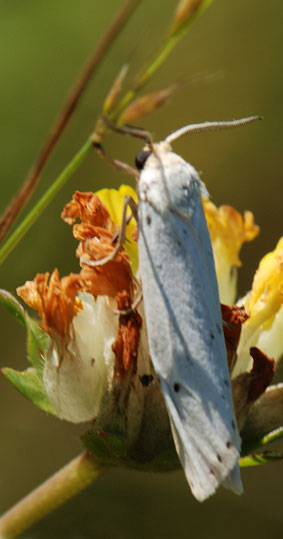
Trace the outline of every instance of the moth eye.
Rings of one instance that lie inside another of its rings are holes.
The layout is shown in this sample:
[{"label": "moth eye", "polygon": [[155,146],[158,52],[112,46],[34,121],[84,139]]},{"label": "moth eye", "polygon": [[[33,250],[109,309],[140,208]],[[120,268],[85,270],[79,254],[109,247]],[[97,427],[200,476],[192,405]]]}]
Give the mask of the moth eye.
[{"label": "moth eye", "polygon": [[151,152],[150,151],[142,150],[138,152],[135,159],[135,163],[138,170],[142,170],[148,158],[151,154]]}]

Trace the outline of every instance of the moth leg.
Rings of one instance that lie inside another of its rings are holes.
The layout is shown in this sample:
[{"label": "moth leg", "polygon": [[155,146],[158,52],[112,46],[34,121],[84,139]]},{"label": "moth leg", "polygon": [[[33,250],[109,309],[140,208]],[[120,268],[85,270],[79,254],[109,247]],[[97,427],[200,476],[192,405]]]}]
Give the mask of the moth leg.
[{"label": "moth leg", "polygon": [[151,150],[153,150],[153,141],[151,133],[147,131],[142,128],[137,127],[128,125],[120,126],[119,127],[114,124],[107,116],[103,116],[103,119],[108,126],[110,128],[114,131],[118,132],[119,133],[134,137],[139,138],[145,141],[148,145]]},{"label": "moth leg", "polygon": [[191,222],[187,212],[180,210],[172,205],[170,203],[170,210],[178,216],[190,226],[191,226]]},{"label": "moth leg", "polygon": [[[126,195],[125,197],[123,209],[122,220],[121,226],[117,238],[117,234],[113,239],[113,243],[116,242],[116,245],[112,252],[106,257],[99,260],[93,260],[81,259],[81,263],[90,267],[94,267],[103,265],[110,261],[115,259],[126,240],[126,228],[133,216],[137,221],[137,204],[130,195]],[[127,218],[126,214],[128,206],[130,207],[132,214]]]},{"label": "moth leg", "polygon": [[124,315],[128,315],[130,314],[137,308],[141,301],[143,297],[143,294],[142,289],[140,289],[130,307],[126,309],[116,310],[112,311],[115,313],[113,314]]},{"label": "moth leg", "polygon": [[100,143],[94,143],[93,145],[96,149],[98,154],[109,163],[117,169],[135,177],[135,179],[139,179],[139,174],[137,170],[129,165],[129,164],[123,162],[117,159],[113,158],[107,153],[106,152]]}]

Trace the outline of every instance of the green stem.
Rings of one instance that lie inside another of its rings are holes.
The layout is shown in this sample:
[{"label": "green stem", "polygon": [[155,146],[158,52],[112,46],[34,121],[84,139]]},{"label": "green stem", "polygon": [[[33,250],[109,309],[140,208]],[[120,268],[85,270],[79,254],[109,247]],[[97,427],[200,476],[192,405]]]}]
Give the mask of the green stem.
[{"label": "green stem", "polygon": [[110,116],[112,121],[117,120],[117,125],[119,125],[119,117],[133,100],[137,94],[148,82],[154,75],[166,60],[172,51],[185,35],[191,25],[203,12],[210,4],[212,0],[205,0],[196,13],[192,14],[184,26],[180,28],[177,32],[169,35],[164,45],[160,47],[156,57],[143,72],[138,79],[134,87],[129,90],[122,99],[117,107]]},{"label": "green stem", "polygon": [[82,148],[77,153],[42,197],[29,213],[26,218],[22,221],[13,234],[9,238],[0,250],[0,264],[4,261],[18,243],[33,224],[38,218],[68,180],[74,173],[85,159],[92,147],[91,139],[89,138]]},{"label": "green stem", "polygon": [[4,239],[17,216],[29,199],[38,182],[42,170],[53,151],[72,116],[77,105],[87,85],[95,71],[104,58],[108,50],[114,43],[122,29],[141,0],[127,0],[111,21],[91,56],[85,64],[79,76],[66,99],[65,103],[56,120],[42,148],[29,173],[27,178],[0,219],[0,242]]},{"label": "green stem", "polygon": [[54,510],[76,495],[92,483],[106,470],[105,466],[101,464],[93,457],[89,453],[85,452],[71,461],[65,466],[40,486],[34,490],[3,515],[0,519],[0,537],[6,539],[17,537],[17,536]]}]

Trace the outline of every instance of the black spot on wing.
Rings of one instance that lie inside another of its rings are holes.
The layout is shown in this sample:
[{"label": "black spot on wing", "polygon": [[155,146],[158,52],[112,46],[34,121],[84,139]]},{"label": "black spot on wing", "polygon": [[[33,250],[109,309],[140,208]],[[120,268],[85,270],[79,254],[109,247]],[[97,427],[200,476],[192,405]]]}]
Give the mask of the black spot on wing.
[{"label": "black spot on wing", "polygon": [[149,226],[151,223],[151,218],[148,214],[146,217],[146,221]]},{"label": "black spot on wing", "polygon": [[173,388],[176,393],[180,391],[180,384],[176,382],[175,382],[173,386]]},{"label": "black spot on wing", "polygon": [[231,423],[233,430],[237,430],[236,429],[235,421],[232,419]]},{"label": "black spot on wing", "polygon": [[232,446],[232,442],[231,441],[227,441],[226,444],[227,449],[230,449]]}]

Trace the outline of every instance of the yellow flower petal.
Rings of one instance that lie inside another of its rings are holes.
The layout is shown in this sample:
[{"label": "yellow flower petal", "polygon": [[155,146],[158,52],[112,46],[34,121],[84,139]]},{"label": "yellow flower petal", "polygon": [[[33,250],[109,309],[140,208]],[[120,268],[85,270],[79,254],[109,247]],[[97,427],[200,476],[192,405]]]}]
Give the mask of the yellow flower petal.
[{"label": "yellow flower petal", "polygon": [[250,314],[250,318],[244,324],[238,351],[239,358],[236,367],[237,372],[244,370],[249,367],[247,355],[250,346],[257,346],[262,349],[277,361],[283,353],[283,236],[273,251],[264,256],[260,263],[254,278],[251,292],[242,300],[246,310]]},{"label": "yellow flower petal", "polygon": [[[130,195],[137,203],[137,195],[135,191],[131,186],[121,185],[119,190],[113,189],[104,189],[100,190],[95,193],[105,205],[110,214],[112,220],[120,226],[121,225],[125,195]],[[137,224],[133,218],[127,227],[126,236],[127,240],[124,247],[130,259],[133,273],[136,273],[138,266],[138,253],[137,244],[133,237],[133,233],[137,226]],[[130,208],[128,208],[127,215],[131,214]]]},{"label": "yellow flower petal", "polygon": [[239,252],[243,243],[254,239],[259,234],[259,228],[254,222],[254,218],[252,212],[245,212],[244,217],[232,207],[227,205],[223,205],[218,208],[209,200],[203,198],[203,204],[209,230],[212,243],[221,302],[233,305],[236,295],[237,273],[236,268],[240,266]]}]

